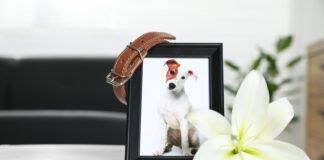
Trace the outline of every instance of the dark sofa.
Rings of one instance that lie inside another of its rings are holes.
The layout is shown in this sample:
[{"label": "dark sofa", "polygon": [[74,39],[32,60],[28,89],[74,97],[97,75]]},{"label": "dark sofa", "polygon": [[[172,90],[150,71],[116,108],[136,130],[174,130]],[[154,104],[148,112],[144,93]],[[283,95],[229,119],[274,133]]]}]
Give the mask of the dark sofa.
[{"label": "dark sofa", "polygon": [[0,144],[124,144],[125,140],[126,120],[126,107],[117,101],[114,96],[110,85],[105,83],[105,77],[113,65],[113,59],[107,58],[44,58],[22,59],[16,59],[0,58]]}]

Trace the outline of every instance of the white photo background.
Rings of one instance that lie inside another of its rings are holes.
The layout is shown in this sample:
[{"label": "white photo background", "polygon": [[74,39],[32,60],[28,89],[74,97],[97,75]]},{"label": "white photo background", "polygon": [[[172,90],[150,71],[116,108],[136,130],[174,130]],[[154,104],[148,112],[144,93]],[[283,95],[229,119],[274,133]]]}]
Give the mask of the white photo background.
[{"label": "white photo background", "polygon": [[[182,74],[184,70],[192,70],[197,77],[197,79],[193,78],[189,78],[186,82],[185,87],[186,94],[187,94],[194,109],[210,109],[209,96],[209,62],[208,58],[145,58],[143,64],[142,94],[141,118],[140,139],[140,156],[152,156],[155,151],[160,147],[161,135],[158,122],[159,118],[157,110],[158,103],[161,96],[166,90],[166,73],[168,69],[167,65],[164,65],[167,60],[174,59],[180,64],[179,70],[178,77]],[[171,152],[164,154],[170,156],[181,156],[181,152],[180,148],[174,146]],[[200,135],[200,141],[203,141],[203,139]]]}]

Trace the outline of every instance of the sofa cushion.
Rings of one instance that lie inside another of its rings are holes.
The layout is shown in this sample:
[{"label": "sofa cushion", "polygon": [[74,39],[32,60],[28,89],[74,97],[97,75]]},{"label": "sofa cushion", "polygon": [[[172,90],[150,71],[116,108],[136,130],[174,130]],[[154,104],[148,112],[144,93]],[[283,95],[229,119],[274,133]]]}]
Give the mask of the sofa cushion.
[{"label": "sofa cushion", "polygon": [[8,86],[10,82],[10,72],[14,64],[14,60],[10,59],[2,58],[0,58],[0,109],[5,109],[7,101]]},{"label": "sofa cushion", "polygon": [[12,78],[9,99],[9,103],[10,109],[24,109],[28,110],[33,109],[64,109],[71,110],[75,109],[82,110],[94,110],[117,111],[125,112],[126,108],[114,97],[111,86],[105,83],[105,77],[113,65],[114,61],[108,58],[98,59],[55,58],[49,59],[24,59],[17,62]]},{"label": "sofa cushion", "polygon": [[0,126],[1,130],[0,135],[0,144],[125,144],[126,128],[126,114],[118,112],[94,111],[51,111],[47,110],[27,111],[16,110],[14,111],[0,111]]}]

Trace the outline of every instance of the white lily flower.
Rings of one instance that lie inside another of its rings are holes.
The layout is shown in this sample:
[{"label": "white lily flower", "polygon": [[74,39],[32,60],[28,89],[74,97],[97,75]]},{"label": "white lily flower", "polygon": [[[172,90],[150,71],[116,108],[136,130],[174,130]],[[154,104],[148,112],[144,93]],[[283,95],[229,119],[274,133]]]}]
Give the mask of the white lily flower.
[{"label": "white lily flower", "polygon": [[309,158],[304,152],[304,151],[295,146],[288,143],[282,142],[274,139],[279,135],[290,122],[294,115],[293,107],[288,101],[287,99],[283,98],[269,104],[269,92],[264,77],[256,71],[251,71],[243,81],[238,92],[233,106],[232,117],[231,116],[232,125],[220,114],[211,110],[199,110],[188,114],[187,118],[201,133],[205,135],[208,139],[200,148],[194,158],[194,160],[309,160]]}]

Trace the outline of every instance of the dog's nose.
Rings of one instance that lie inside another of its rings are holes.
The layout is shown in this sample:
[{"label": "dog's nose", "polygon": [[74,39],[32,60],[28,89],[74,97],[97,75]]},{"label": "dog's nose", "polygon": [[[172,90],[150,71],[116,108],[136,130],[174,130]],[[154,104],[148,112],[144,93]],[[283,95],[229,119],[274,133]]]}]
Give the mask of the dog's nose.
[{"label": "dog's nose", "polygon": [[177,86],[173,83],[170,83],[169,86],[170,91],[171,90],[175,88]]}]

